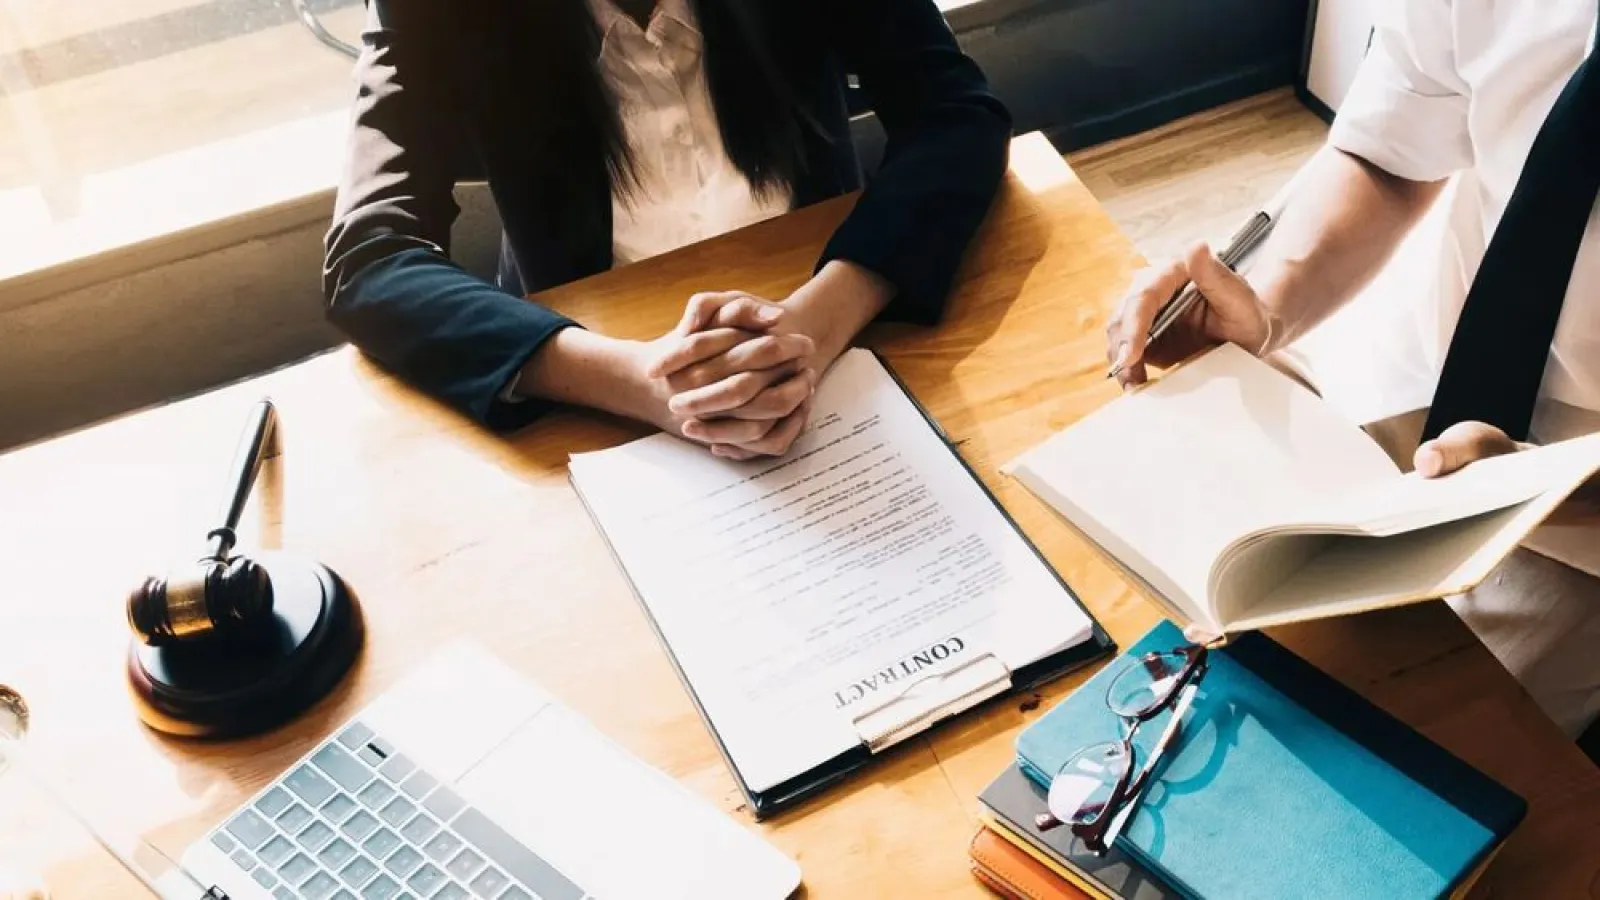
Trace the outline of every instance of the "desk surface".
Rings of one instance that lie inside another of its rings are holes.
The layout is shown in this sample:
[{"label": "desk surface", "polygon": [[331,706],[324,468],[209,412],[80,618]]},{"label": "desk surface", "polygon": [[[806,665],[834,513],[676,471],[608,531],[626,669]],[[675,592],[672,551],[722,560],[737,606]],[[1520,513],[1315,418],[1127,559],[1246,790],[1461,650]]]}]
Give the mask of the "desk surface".
[{"label": "desk surface", "polygon": [[[94,821],[144,837],[171,855],[447,639],[474,638],[539,681],[628,748],[766,836],[802,863],[809,897],[984,896],[966,868],[978,793],[1012,758],[1015,733],[1081,680],[1081,675],[1049,686],[1040,706],[1005,698],[892,751],[862,775],[770,823],[753,824],[711,740],[566,477],[567,453],[613,445],[644,433],[636,426],[583,413],[558,414],[506,440],[490,436],[405,388],[347,348],[238,385],[0,457],[0,678],[20,688],[36,709],[32,748]],[[1003,195],[967,263],[945,325],[936,331],[884,328],[869,335],[1027,532],[1122,646],[1139,637],[1158,617],[1118,574],[996,466],[1112,398],[1103,376],[1102,320],[1139,261],[1135,250],[1042,137],[1019,139]],[[265,393],[280,405],[283,455],[265,469],[246,522],[243,546],[279,545],[319,557],[345,576],[363,599],[371,633],[359,668],[336,695],[293,726],[254,740],[212,745],[161,740],[138,725],[121,680],[127,636],[119,603],[131,585],[197,546],[248,406]],[[1442,603],[1278,631],[1279,640],[1529,799],[1530,818],[1488,872],[1479,893],[1568,898],[1600,892],[1600,773],[1576,751]],[[549,293],[543,299],[603,332],[650,337],[670,327],[692,291],[729,288],[780,297],[799,283],[850,201],[843,199]],[[9,855],[46,860],[61,899],[136,896],[129,883],[58,817],[0,814],[0,846]]]}]

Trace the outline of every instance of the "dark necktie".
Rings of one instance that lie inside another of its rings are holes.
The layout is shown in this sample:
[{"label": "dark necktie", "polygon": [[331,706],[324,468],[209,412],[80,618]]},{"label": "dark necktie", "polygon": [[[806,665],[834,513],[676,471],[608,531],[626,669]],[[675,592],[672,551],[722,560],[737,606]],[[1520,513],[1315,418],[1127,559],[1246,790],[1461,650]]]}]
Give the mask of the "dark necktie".
[{"label": "dark necktie", "polygon": [[1539,131],[1504,215],[1492,237],[1451,340],[1423,436],[1428,441],[1459,421],[1478,420],[1494,425],[1516,440],[1526,440],[1573,268],[1600,185],[1600,61],[1593,50],[1568,83]]}]

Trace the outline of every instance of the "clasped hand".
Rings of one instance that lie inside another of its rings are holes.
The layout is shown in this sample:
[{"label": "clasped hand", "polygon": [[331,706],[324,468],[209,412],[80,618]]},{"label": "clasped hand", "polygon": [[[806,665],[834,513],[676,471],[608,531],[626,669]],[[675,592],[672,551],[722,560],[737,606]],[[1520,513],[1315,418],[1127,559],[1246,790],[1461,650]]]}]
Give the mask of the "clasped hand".
[{"label": "clasped hand", "polygon": [[647,372],[666,401],[667,426],[684,437],[708,446],[715,456],[736,460],[784,454],[800,434],[808,418],[821,364],[812,338],[795,329],[789,309],[743,292],[700,293],[692,297],[678,326],[651,345],[652,360]]}]

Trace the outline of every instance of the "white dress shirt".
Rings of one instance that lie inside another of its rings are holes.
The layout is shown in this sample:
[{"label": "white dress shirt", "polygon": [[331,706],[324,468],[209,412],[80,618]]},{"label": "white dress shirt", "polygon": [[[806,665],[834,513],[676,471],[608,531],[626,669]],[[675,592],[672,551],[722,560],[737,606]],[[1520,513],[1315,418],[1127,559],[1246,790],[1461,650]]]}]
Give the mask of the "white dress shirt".
[{"label": "white dress shirt", "polygon": [[[1555,101],[1593,44],[1600,0],[1382,0],[1373,4],[1380,20],[1370,51],[1329,135],[1331,144],[1406,179],[1429,182],[1455,176],[1433,233],[1419,236],[1435,244],[1418,248],[1432,263],[1402,291],[1364,297],[1336,331],[1346,340],[1310,340],[1313,379],[1336,383],[1354,419],[1370,421],[1427,406],[1469,287],[1518,180],[1531,146]],[[1532,440],[1546,443],[1600,430],[1600,230],[1593,215],[1573,272],[1533,421]],[[1546,529],[1528,546],[1600,576],[1600,536],[1595,529]]]},{"label": "white dress shirt", "polygon": [[688,0],[660,0],[645,29],[609,0],[589,0],[602,36],[600,67],[618,107],[627,140],[635,159],[638,185],[630,196],[616,191],[613,197],[613,265],[624,265],[781,214],[791,209],[792,192],[778,191],[759,197],[725,152],[703,62],[703,40]]},{"label": "white dress shirt", "polygon": [[[645,29],[609,0],[588,0],[601,34],[600,68],[618,108],[626,140],[632,151],[637,181],[631,192],[613,191],[613,267],[622,266],[782,214],[792,207],[792,190],[780,189],[759,196],[730,160],[723,145],[703,62],[703,40],[688,0],[660,0]],[[521,402],[519,371],[498,394],[503,402]],[[732,285],[706,285],[708,289],[728,288]]]}]

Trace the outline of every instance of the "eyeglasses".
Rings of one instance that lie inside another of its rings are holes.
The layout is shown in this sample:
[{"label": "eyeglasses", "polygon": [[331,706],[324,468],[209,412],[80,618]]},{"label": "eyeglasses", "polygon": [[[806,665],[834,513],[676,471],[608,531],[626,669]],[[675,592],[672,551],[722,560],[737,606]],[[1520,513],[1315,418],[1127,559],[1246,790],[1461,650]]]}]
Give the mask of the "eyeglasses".
[{"label": "eyeglasses", "polygon": [[[1173,741],[1207,667],[1208,648],[1194,644],[1166,652],[1151,653],[1133,661],[1113,678],[1106,696],[1107,707],[1122,720],[1124,733],[1121,739],[1085,747],[1069,758],[1052,779],[1047,800],[1048,812],[1037,817],[1035,824],[1043,832],[1066,824],[1094,855],[1105,855],[1124,822],[1129,818],[1164,753]],[[1141,727],[1169,709],[1174,714],[1142,768],[1137,765],[1135,737]]]}]

